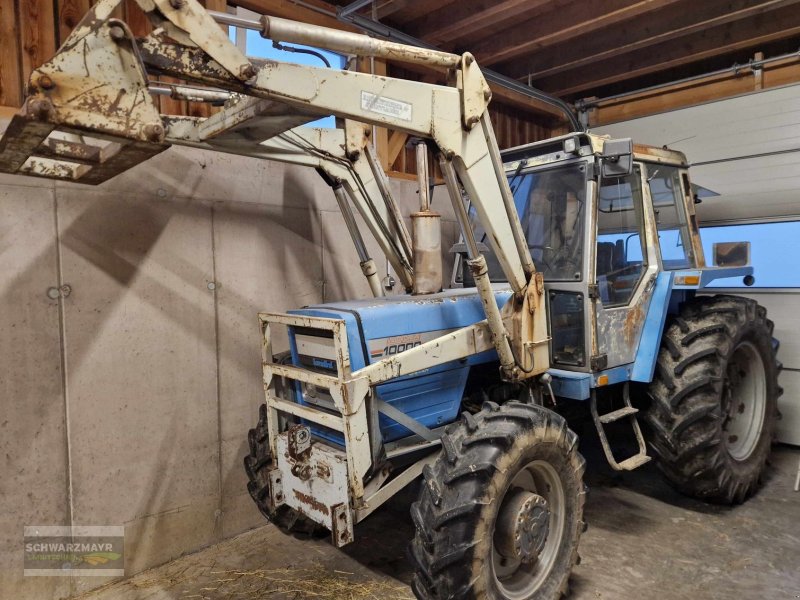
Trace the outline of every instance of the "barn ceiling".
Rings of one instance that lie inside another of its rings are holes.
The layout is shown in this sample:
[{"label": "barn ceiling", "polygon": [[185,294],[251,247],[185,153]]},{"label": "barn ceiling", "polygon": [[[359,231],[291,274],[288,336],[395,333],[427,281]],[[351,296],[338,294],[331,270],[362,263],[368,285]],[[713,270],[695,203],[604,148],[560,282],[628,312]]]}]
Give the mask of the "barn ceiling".
[{"label": "barn ceiling", "polygon": [[[747,62],[759,51],[768,56],[797,50],[800,45],[800,0],[410,0],[376,0],[356,13],[379,21],[446,50],[458,52],[468,50],[476,56],[479,64],[569,100],[624,92]],[[333,4],[344,7],[353,0],[334,0]]]}]

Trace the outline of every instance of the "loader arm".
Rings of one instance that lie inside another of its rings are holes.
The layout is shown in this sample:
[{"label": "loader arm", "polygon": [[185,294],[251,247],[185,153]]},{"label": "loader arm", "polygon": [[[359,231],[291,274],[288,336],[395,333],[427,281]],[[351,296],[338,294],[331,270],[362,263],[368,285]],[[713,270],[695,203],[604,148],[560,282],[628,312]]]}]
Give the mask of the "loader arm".
[{"label": "loader arm", "polygon": [[[264,158],[286,160],[291,129],[325,115],[386,127],[433,140],[469,252],[470,263],[505,379],[516,380],[540,374],[550,368],[543,282],[535,270],[510,192],[487,109],[492,94],[474,58],[382,41],[365,36],[269,17],[238,24],[256,29],[274,41],[305,43],[349,54],[378,56],[447,70],[453,87],[355,72],[249,59],[237,49],[197,0],[135,0],[157,27],[145,40],[135,40],[126,24],[111,15],[123,0],[98,0],[54,56],[30,75],[29,96],[0,143],[0,170],[97,184],[159,153],[172,143],[208,147],[225,152],[246,153],[235,140],[237,131],[249,121],[235,103],[209,119],[191,124],[160,116],[148,90],[148,70],[261,100],[255,150]],[[366,161],[358,161],[364,150],[345,132],[343,155],[349,162],[343,184],[406,287],[413,276],[404,235],[383,195],[382,182]],[[500,311],[492,290],[484,257],[477,252],[458,186],[463,186],[477,212],[491,247],[515,295]],[[310,154],[331,142],[321,138],[304,150]],[[372,183],[353,191],[354,182]],[[326,159],[326,168],[336,171]]]}]

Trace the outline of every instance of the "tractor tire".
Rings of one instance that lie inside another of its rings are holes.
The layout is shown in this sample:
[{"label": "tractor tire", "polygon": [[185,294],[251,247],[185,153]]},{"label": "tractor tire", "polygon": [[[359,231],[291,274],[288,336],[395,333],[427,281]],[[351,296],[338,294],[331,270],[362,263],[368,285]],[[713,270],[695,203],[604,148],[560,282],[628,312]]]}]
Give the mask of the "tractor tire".
[{"label": "tractor tire", "polygon": [[679,315],[669,321],[663,334],[654,377],[648,391],[652,401],[644,416],[650,432],[650,444],[656,456],[656,463],[669,482],[682,493],[710,502],[729,504],[741,503],[758,488],[771,447],[777,416],[777,399],[783,391],[777,383],[781,366],[776,357],[778,342],[772,338],[773,324],[766,316],[766,309],[752,300],[733,296],[719,295],[711,297],[697,297],[683,304]]},{"label": "tractor tire", "polygon": [[268,474],[273,461],[269,444],[268,428],[267,423],[268,412],[266,404],[262,404],[259,409],[259,421],[255,428],[249,430],[248,435],[249,453],[244,458],[244,467],[248,477],[247,489],[260,512],[271,522],[277,526],[285,533],[289,533],[301,537],[321,536],[326,532],[324,528],[287,505],[283,505],[274,510],[270,505],[270,480]]},{"label": "tractor tire", "polygon": [[442,451],[434,464],[425,467],[419,499],[410,507],[417,534],[409,550],[416,568],[412,588],[417,598],[428,600],[474,599],[489,600],[523,599],[553,600],[566,593],[571,570],[576,563],[579,538],[584,529],[583,516],[585,489],[582,481],[585,464],[577,449],[578,439],[561,416],[540,406],[509,402],[501,406],[487,401],[478,414],[463,413],[460,421],[450,426],[442,438]]}]

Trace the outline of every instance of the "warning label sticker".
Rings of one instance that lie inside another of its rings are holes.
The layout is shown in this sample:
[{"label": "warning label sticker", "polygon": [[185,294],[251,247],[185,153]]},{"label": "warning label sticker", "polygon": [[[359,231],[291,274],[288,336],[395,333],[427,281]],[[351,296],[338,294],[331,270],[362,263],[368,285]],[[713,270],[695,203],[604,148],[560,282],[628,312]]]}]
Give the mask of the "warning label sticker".
[{"label": "warning label sticker", "polygon": [[393,99],[384,96],[380,96],[361,90],[361,108],[365,110],[386,116],[407,121],[412,121],[412,105],[408,103]]}]

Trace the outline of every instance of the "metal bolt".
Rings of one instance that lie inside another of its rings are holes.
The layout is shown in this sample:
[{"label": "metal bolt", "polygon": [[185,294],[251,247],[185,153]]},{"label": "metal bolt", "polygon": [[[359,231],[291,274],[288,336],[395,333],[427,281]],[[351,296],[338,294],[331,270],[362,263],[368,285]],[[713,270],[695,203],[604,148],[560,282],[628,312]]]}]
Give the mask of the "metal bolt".
[{"label": "metal bolt", "polygon": [[113,40],[118,42],[124,40],[126,38],[124,29],[120,26],[112,26],[109,31],[109,35]]},{"label": "metal bolt", "polygon": [[491,90],[487,88],[487,89],[484,90],[484,98],[487,102],[488,101],[491,99],[492,94]]},{"label": "metal bolt", "polygon": [[38,84],[42,89],[49,90],[55,87],[55,84],[49,75],[41,75],[37,81]]},{"label": "metal bolt", "polygon": [[53,300],[58,299],[60,296],[60,292],[58,288],[54,287],[50,287],[47,291],[47,297]]},{"label": "metal bolt", "polygon": [[160,123],[151,123],[144,126],[143,131],[144,137],[150,141],[154,142],[158,142],[162,141],[164,134],[164,126]]},{"label": "metal bolt", "polygon": [[464,58],[467,66],[471,65],[474,61],[474,57],[470,54],[466,54]]},{"label": "metal bolt", "polygon": [[244,65],[240,68],[240,78],[244,80],[250,79],[256,76],[257,70],[254,65],[249,63]]},{"label": "metal bolt", "polygon": [[38,120],[47,121],[53,109],[52,103],[48,99],[34,98],[28,101],[28,112]]},{"label": "metal bolt", "polygon": [[212,281],[207,283],[207,288],[212,291],[214,291],[216,288],[217,287],[215,282]]}]

